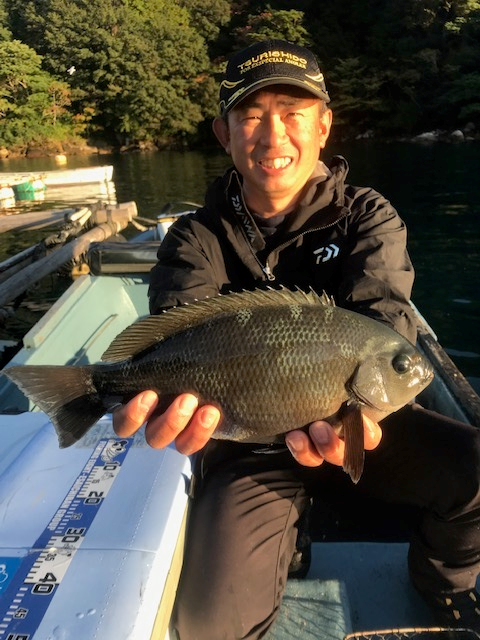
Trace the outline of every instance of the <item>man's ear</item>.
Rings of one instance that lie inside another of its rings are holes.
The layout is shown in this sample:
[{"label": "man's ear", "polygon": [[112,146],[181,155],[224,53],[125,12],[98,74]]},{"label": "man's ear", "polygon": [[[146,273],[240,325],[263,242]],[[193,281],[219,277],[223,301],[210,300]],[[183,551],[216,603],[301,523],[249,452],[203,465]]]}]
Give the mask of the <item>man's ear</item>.
[{"label": "man's ear", "polygon": [[213,131],[222,146],[229,155],[230,153],[230,138],[228,124],[224,119],[220,117],[216,117],[213,121],[212,125]]},{"label": "man's ear", "polygon": [[330,133],[332,122],[333,114],[330,109],[326,109],[321,116],[320,121],[320,130],[321,142],[320,144],[321,148],[324,148]]}]

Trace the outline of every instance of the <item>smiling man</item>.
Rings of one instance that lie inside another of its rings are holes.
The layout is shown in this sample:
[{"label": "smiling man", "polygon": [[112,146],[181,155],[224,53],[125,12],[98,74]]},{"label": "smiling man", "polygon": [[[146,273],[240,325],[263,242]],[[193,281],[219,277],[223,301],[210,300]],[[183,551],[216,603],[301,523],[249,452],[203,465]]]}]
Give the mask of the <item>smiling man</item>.
[{"label": "smiling man", "polygon": [[319,159],[318,150],[324,147],[330,131],[332,113],[323,102],[304,89],[287,85],[276,85],[274,89],[266,87],[243,99],[238,106],[232,109],[229,117],[215,119],[213,126],[215,134],[229,155],[243,179],[243,195],[251,211],[261,212],[262,217],[267,218],[288,213],[295,208],[299,194],[314,171]]},{"label": "smiling man", "polygon": [[[341,470],[345,446],[327,421],[314,422],[307,430],[292,430],[286,437],[286,445],[267,448],[210,439],[222,415],[217,407],[200,404],[194,394],[182,394],[167,406],[147,389],[114,414],[115,431],[122,437],[130,436],[147,420],[146,439],[155,448],[173,443],[184,454],[196,453],[197,484],[191,506],[184,564],[175,611],[175,624],[181,640],[251,640],[263,637],[278,613],[296,540],[298,520],[314,495],[336,494],[338,486],[384,501],[417,505],[421,515],[411,541],[409,560],[412,581],[444,624],[480,628],[480,613],[475,585],[480,559],[480,431],[411,404],[377,424],[364,418],[365,470],[357,485],[353,485]],[[151,313],[221,293],[276,285],[330,293],[338,304],[386,323],[415,343],[415,318],[409,302],[414,273],[406,248],[406,228],[395,209],[382,195],[370,188],[347,184],[348,164],[339,155],[326,164],[319,158],[329,136],[332,117],[323,76],[311,51],[286,41],[272,40],[254,44],[230,58],[220,92],[220,114],[212,124],[215,134],[234,164],[208,188],[204,207],[174,223],[159,249],[157,266],[152,270],[149,293]]]}]

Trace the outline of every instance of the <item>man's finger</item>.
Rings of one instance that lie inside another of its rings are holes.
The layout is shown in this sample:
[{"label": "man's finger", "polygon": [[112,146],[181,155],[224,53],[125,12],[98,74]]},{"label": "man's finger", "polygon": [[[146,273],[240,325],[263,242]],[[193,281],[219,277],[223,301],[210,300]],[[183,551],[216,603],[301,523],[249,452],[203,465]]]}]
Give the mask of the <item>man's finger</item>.
[{"label": "man's finger", "polygon": [[317,452],[322,457],[329,463],[339,466],[343,465],[344,454],[345,448],[344,441],[338,437],[333,428],[328,422],[322,421],[316,421],[311,424],[309,428],[309,434]]},{"label": "man's finger", "polygon": [[292,455],[299,464],[310,467],[315,467],[320,465],[323,463],[324,459],[315,447],[307,433],[299,430],[295,430],[287,434],[285,438],[286,444]]},{"label": "man's finger", "polygon": [[367,417],[363,415],[364,433],[364,445],[366,450],[372,450],[376,448],[380,442],[382,437],[382,429],[378,424]]},{"label": "man's finger", "polygon": [[203,448],[211,437],[219,423],[221,416],[221,412],[215,407],[210,405],[206,405],[199,408],[194,415],[190,423],[185,430],[180,433],[175,442],[175,445],[178,451],[186,455],[190,455],[198,451]]},{"label": "man's finger", "polygon": [[154,416],[147,424],[145,432],[145,437],[149,445],[155,448],[164,448],[173,442],[177,437],[188,425],[198,407],[198,399],[192,394],[182,394],[177,396],[164,413],[158,416]]},{"label": "man's finger", "polygon": [[121,437],[128,437],[134,434],[148,419],[158,404],[158,395],[153,391],[147,390],[137,395],[125,405],[121,406],[113,411],[112,418],[114,432]]}]

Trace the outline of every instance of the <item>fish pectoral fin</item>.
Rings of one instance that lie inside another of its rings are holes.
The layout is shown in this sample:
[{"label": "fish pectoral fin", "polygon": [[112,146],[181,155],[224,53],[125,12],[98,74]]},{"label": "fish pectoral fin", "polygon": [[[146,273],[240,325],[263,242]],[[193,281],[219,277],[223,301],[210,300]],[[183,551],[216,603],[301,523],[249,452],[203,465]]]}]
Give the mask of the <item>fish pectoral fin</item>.
[{"label": "fish pectoral fin", "polygon": [[363,419],[361,409],[358,404],[353,404],[345,407],[342,412],[343,434],[345,445],[345,449],[343,467],[344,471],[349,474],[352,480],[355,484],[359,481],[363,471],[365,454],[364,447],[364,436]]}]

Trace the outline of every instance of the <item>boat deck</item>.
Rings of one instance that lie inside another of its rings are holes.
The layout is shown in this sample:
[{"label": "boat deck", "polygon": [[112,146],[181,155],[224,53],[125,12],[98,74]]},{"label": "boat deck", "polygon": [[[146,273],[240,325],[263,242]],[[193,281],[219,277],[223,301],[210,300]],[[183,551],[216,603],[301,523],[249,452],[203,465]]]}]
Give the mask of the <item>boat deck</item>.
[{"label": "boat deck", "polygon": [[431,613],[410,583],[406,563],[408,545],[404,543],[358,542],[314,543],[312,550],[312,564],[307,580],[293,580],[289,582],[279,618],[266,638],[270,640],[287,640],[299,635],[301,629],[301,639],[320,638],[327,640],[342,640],[346,634],[357,631],[367,631],[383,629],[424,628],[435,626]]}]

